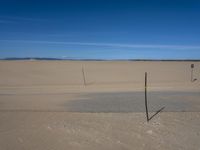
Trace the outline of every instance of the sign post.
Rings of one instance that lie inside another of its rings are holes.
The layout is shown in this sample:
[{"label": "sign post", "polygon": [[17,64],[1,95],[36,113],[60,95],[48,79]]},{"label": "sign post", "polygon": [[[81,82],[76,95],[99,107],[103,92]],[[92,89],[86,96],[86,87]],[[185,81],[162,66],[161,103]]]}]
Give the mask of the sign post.
[{"label": "sign post", "polygon": [[83,76],[84,86],[86,86],[86,81],[85,77],[84,68],[82,66],[82,74]]},{"label": "sign post", "polygon": [[191,82],[193,82],[193,74],[194,64],[191,64]]},{"label": "sign post", "polygon": [[147,94],[147,72],[145,72],[145,104],[146,114],[147,122],[149,122],[149,118],[148,109]]}]

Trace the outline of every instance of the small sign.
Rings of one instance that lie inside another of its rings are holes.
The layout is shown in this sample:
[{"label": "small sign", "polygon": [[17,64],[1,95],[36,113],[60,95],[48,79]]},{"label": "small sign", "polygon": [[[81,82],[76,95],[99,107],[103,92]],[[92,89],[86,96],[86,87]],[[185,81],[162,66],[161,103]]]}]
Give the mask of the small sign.
[{"label": "small sign", "polygon": [[191,68],[194,68],[194,64],[191,64]]}]

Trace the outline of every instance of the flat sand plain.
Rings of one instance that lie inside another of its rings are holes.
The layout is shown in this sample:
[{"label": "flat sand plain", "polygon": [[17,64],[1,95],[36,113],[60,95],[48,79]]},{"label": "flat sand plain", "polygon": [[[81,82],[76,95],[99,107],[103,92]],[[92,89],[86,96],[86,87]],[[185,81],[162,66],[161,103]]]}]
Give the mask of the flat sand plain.
[{"label": "flat sand plain", "polygon": [[[126,149],[130,150],[135,149],[143,150],[168,149],[176,150],[181,149],[200,150],[200,62],[178,61],[0,61],[0,150],[45,150],[65,149],[80,150],[85,149],[89,150],[98,149],[96,150],[104,149],[108,150],[115,149],[119,150]],[[148,72],[148,97],[150,116],[153,116],[149,123],[146,123],[144,101],[144,73]],[[154,116],[157,111],[164,107],[161,112]],[[195,66],[192,74],[191,63]]]}]

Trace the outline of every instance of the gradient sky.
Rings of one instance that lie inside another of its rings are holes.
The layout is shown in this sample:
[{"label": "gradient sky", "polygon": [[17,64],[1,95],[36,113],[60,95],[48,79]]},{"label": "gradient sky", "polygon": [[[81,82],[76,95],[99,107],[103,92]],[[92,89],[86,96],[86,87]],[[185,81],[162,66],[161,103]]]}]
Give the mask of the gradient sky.
[{"label": "gradient sky", "polygon": [[109,0],[55,0],[42,1],[36,0],[0,0],[0,58],[11,57],[45,57],[62,58],[95,59],[200,59],[200,0]]}]

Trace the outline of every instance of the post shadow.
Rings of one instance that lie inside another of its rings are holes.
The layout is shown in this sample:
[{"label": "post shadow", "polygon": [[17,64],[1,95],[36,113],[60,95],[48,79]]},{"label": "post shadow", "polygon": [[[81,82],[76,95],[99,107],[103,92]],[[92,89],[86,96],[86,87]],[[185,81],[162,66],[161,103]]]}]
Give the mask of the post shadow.
[{"label": "post shadow", "polygon": [[166,107],[163,107],[157,111],[156,112],[156,113],[151,116],[148,120],[149,121],[153,118],[165,108]]}]

